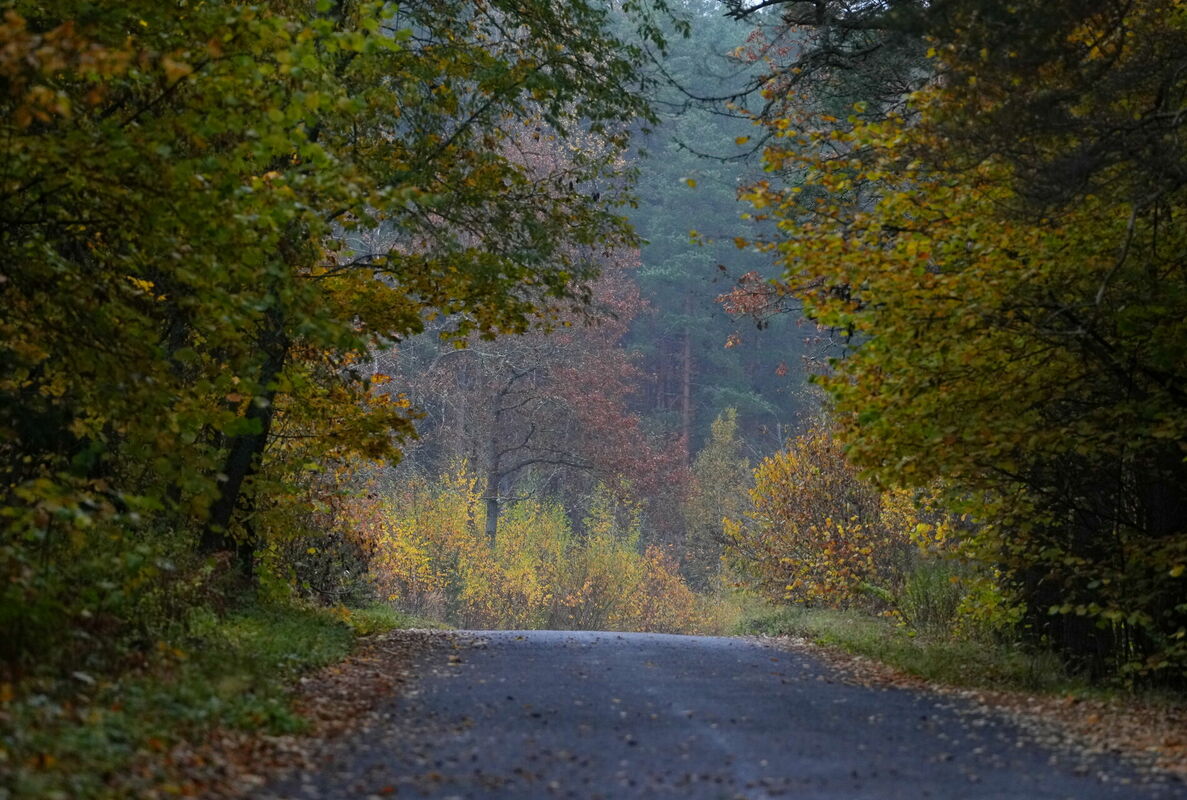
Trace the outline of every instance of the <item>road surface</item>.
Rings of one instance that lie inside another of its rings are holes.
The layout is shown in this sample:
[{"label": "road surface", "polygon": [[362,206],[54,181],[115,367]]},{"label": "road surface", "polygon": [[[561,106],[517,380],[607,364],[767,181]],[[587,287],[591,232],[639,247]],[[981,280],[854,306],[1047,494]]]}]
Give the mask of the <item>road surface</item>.
[{"label": "road surface", "polygon": [[830,667],[807,654],[740,639],[639,634],[540,632],[476,632],[468,645],[430,652],[414,687],[382,709],[371,726],[337,742],[320,756],[318,767],[289,777],[260,794],[268,798],[583,798],[787,798],[791,800],[988,800],[1123,800],[1187,798],[1187,787],[1180,783],[1151,781],[1120,763],[1049,750],[1030,741],[1007,722],[979,714],[957,699],[905,689],[864,687],[845,682]]}]

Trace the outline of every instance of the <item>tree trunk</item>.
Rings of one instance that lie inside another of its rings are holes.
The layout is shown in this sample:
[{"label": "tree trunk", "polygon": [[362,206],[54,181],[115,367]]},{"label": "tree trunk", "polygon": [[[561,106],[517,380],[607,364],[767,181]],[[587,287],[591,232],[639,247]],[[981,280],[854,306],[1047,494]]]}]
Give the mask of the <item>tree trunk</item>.
[{"label": "tree trunk", "polygon": [[690,460],[691,448],[692,409],[691,394],[692,372],[692,357],[691,344],[692,332],[690,323],[692,308],[691,295],[686,295],[684,309],[686,321],[683,339],[683,349],[681,387],[681,421],[686,460]]},{"label": "tree trunk", "polygon": [[237,541],[231,532],[231,525],[246,481],[257,472],[269,434],[274,412],[274,403],[277,392],[277,381],[286,361],[289,345],[280,312],[274,309],[266,318],[266,329],[260,337],[261,350],[266,355],[260,371],[258,391],[247,408],[244,417],[254,428],[232,438],[223,466],[219,496],[212,505],[200,541],[201,551],[208,553],[227,551],[235,552],[245,578],[251,578],[256,543],[250,535],[244,536],[244,541]]},{"label": "tree trunk", "polygon": [[501,410],[497,407],[503,398],[499,397],[496,401],[495,411],[488,441],[487,468],[485,500],[486,509],[485,532],[489,541],[493,543],[497,535],[498,520],[500,511],[499,494],[501,480],[499,451],[498,446],[498,435],[501,423]]},{"label": "tree trunk", "polygon": [[497,495],[489,495],[486,499],[486,509],[485,532],[489,540],[494,542],[497,536],[497,528],[500,509],[499,500]]}]

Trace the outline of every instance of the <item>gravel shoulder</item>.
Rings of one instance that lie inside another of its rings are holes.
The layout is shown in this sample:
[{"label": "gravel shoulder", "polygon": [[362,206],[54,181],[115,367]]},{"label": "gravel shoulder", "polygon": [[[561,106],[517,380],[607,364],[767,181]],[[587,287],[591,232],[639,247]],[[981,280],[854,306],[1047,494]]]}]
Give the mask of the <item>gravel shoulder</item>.
[{"label": "gravel shoulder", "polygon": [[907,688],[959,699],[975,712],[1004,718],[1016,725],[1031,742],[1088,760],[1104,755],[1122,759],[1139,772],[1187,782],[1187,707],[1180,702],[1159,702],[1119,696],[1107,700],[1006,691],[958,688],[930,682],[900,671],[874,660],[851,654],[840,649],[818,645],[800,637],[778,636],[745,637],[764,645],[794,652],[803,652],[827,662],[837,673],[838,679],[858,685]]}]

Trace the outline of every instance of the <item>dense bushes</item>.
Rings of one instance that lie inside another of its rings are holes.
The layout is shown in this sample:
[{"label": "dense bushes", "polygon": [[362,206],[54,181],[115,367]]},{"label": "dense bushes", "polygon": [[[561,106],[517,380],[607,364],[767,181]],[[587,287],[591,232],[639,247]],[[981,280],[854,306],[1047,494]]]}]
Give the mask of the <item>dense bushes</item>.
[{"label": "dense bushes", "polygon": [[727,521],[726,530],[735,564],[771,597],[836,608],[863,607],[882,610],[891,607],[911,561],[913,549],[903,516],[875,487],[860,479],[825,426],[818,425],[788,443],[785,449],[763,461],[755,471],[755,488],[750,492],[753,508],[744,519]]},{"label": "dense bushes", "polygon": [[589,515],[576,526],[558,505],[539,499],[520,499],[501,514],[496,538],[492,541],[484,533],[484,508],[476,477],[464,465],[435,484],[411,481],[386,498],[375,495],[358,497],[346,511],[355,535],[372,551],[371,572],[382,596],[402,609],[469,628],[536,628],[637,630],[679,632],[701,630],[713,624],[699,599],[679,576],[675,562],[656,547],[641,547],[638,510],[600,490],[590,504]]},{"label": "dense bushes", "polygon": [[187,610],[225,597],[226,563],[220,559],[200,559],[194,555],[191,542],[174,531],[100,525],[77,533],[61,528],[48,530],[35,548],[19,541],[0,545],[0,647],[0,676],[66,664],[90,670],[148,649],[155,642],[179,632]]},{"label": "dense bushes", "polygon": [[725,520],[729,561],[741,579],[777,605],[787,603],[824,609],[857,610],[895,618],[914,633],[940,638],[956,635],[971,639],[1010,633],[1018,618],[1010,614],[1012,607],[984,570],[962,558],[954,532],[969,524],[940,511],[929,493],[881,490],[861,477],[846,457],[823,419],[757,466],[750,510],[742,518]]}]

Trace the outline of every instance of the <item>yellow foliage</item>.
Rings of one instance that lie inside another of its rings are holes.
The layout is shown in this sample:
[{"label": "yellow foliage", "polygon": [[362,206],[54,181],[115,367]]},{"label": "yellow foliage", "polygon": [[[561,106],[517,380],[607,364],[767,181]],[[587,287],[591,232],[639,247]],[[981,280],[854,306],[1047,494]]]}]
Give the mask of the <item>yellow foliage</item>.
[{"label": "yellow foliage", "polygon": [[603,629],[678,632],[704,630],[708,623],[696,596],[680,577],[673,559],[653,546],[640,553],[639,509],[615,503],[606,491],[595,495],[581,534],[576,533],[563,507],[537,499],[519,501],[502,513],[495,542],[485,535],[485,508],[474,475],[464,461],[434,484],[411,484],[395,497],[354,500],[348,513],[355,534],[372,554],[371,569],[382,596],[410,612],[449,621],[467,628],[522,628]]},{"label": "yellow foliage", "polygon": [[860,478],[826,428],[817,426],[788,443],[787,448],[763,461],[755,471],[755,486],[750,495],[753,507],[744,521],[728,520],[724,530],[731,543],[730,554],[745,576],[771,598],[839,608],[860,606],[886,610],[905,573],[912,552],[910,533],[920,524],[908,497],[902,494],[884,494]]}]

